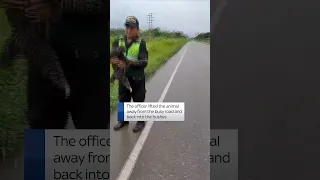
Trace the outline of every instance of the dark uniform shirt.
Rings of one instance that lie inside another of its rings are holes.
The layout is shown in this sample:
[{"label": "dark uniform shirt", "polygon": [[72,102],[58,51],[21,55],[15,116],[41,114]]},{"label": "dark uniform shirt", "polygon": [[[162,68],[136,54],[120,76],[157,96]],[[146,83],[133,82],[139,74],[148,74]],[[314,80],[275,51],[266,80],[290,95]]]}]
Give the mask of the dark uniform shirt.
[{"label": "dark uniform shirt", "polygon": [[[141,40],[138,57],[138,62],[135,64],[130,65],[127,71],[127,76],[132,77],[140,76],[144,76],[144,70],[147,65],[148,61],[148,51],[146,47],[146,43],[145,40],[141,39]],[[127,42],[127,38],[128,37],[124,36],[125,43],[126,45],[126,49],[129,49],[133,43],[137,41],[138,38],[135,40],[129,43]],[[119,46],[119,38],[117,38],[113,43],[112,47],[115,48]]]}]

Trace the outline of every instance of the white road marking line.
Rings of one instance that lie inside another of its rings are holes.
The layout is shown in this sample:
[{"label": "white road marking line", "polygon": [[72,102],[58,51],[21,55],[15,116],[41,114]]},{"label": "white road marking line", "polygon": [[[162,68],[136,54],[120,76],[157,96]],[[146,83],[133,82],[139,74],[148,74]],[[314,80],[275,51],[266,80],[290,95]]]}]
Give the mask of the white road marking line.
[{"label": "white road marking line", "polygon": [[[129,179],[137,161],[145,142],[149,134],[154,122],[152,121],[148,121],[150,122],[147,122],[136,143],[122,169],[120,173],[117,178],[117,180],[129,180]],[[187,51],[188,45],[186,45],[184,50],[169,80],[160,97],[158,101],[159,102],[163,102],[168,91],[180,65]]]}]

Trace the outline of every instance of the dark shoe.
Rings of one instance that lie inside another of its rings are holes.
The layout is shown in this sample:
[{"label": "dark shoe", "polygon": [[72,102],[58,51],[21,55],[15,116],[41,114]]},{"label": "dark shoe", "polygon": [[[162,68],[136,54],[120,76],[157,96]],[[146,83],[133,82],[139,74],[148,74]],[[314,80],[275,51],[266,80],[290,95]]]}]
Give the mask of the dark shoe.
[{"label": "dark shoe", "polygon": [[145,122],[143,121],[138,121],[133,129],[133,132],[137,132],[141,131],[144,127],[145,126]]},{"label": "dark shoe", "polygon": [[118,122],[114,127],[114,129],[115,131],[119,130],[129,123],[128,121],[118,121]]}]

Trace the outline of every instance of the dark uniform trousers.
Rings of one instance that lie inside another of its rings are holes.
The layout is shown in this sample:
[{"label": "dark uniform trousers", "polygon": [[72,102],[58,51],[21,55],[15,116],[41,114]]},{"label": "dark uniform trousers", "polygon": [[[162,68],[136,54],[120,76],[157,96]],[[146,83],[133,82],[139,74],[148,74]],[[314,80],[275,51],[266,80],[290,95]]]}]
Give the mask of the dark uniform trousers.
[{"label": "dark uniform trousers", "polygon": [[66,100],[66,93],[64,90],[58,89],[52,86],[50,81],[41,77],[41,71],[29,63],[28,96],[28,118],[29,124],[32,129],[64,129],[67,122],[68,117],[68,113],[70,111],[74,125],[78,129],[109,129],[110,117],[110,98],[109,93],[110,89],[109,80],[109,62],[107,61],[109,55],[105,48],[101,48],[97,52],[97,48],[84,47],[80,48],[76,51],[68,46],[61,44],[53,44],[53,46],[57,52],[59,58],[70,87],[70,96]]},{"label": "dark uniform trousers", "polygon": [[134,102],[144,102],[145,100],[146,91],[145,84],[145,76],[140,76],[142,77],[128,77],[129,82],[132,89],[132,92],[131,92],[125,87],[121,84],[119,84],[119,102],[131,102],[131,98],[133,101]]},{"label": "dark uniform trousers", "polygon": [[[119,102],[131,102],[131,98],[133,101],[134,102],[144,102],[145,100],[146,91],[145,84],[145,77],[144,75],[140,77],[128,77],[132,91],[131,93],[125,86],[123,86],[120,82],[119,85]],[[124,123],[128,124],[130,122],[128,121],[124,121]],[[142,121],[141,121],[139,122],[144,122]]]}]

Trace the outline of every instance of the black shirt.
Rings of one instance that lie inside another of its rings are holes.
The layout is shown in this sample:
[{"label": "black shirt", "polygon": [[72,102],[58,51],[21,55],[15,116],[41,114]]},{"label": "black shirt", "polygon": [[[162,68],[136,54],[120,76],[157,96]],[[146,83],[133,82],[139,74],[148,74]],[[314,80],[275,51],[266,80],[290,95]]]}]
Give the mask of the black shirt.
[{"label": "black shirt", "polygon": [[[127,72],[127,76],[144,76],[144,69],[146,68],[148,61],[148,51],[147,49],[145,40],[141,39],[139,51],[138,58],[138,62],[135,64],[130,65]],[[138,38],[135,40],[129,43],[127,42],[127,38],[128,37],[124,36],[125,43],[126,45],[126,49],[129,49],[133,43],[137,41]],[[118,47],[119,43],[119,38],[118,38],[113,42],[112,47],[114,48]]]}]

